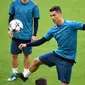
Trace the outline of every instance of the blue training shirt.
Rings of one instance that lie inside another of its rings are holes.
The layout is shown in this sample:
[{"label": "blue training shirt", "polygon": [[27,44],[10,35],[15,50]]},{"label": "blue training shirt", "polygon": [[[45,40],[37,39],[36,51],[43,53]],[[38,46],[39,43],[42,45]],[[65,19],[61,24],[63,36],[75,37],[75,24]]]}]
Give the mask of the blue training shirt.
[{"label": "blue training shirt", "polygon": [[31,1],[33,0],[28,0],[30,1],[26,4],[24,4],[20,1],[22,0],[16,0],[10,5],[9,14],[13,14],[14,15],[14,19],[18,19],[21,20],[22,24],[23,22],[23,30],[22,31],[18,33],[14,33],[13,36],[15,38],[21,39],[24,40],[30,40],[32,36],[32,30],[33,32],[32,28],[33,29],[32,25],[33,27],[33,18],[39,18],[40,17],[39,10],[38,6],[33,2]]},{"label": "blue training shirt", "polygon": [[44,37],[48,40],[49,40],[53,37],[54,37],[58,44],[58,47],[55,51],[57,54],[63,57],[68,59],[75,60],[76,55],[77,43],[77,30],[82,30],[83,26],[83,23],[77,22],[66,20],[65,19],[63,25],[59,27],[56,25],[49,30],[45,35]]}]

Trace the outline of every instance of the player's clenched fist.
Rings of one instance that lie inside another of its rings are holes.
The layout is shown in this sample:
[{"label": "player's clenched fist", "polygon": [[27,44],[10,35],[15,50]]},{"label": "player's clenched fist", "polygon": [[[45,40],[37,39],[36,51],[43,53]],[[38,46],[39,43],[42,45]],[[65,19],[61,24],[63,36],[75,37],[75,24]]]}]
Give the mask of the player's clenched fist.
[{"label": "player's clenched fist", "polygon": [[28,45],[24,44],[21,44],[17,47],[21,50],[23,50],[23,48],[24,48]]}]

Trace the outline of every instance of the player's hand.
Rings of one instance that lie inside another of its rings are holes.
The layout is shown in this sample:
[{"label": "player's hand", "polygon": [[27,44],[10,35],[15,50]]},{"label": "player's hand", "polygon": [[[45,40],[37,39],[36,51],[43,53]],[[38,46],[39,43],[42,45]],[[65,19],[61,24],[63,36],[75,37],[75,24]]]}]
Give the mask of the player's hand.
[{"label": "player's hand", "polygon": [[8,33],[8,35],[11,39],[13,36],[13,35],[12,31],[9,30]]},{"label": "player's hand", "polygon": [[32,36],[32,41],[35,41],[36,40],[36,36]]},{"label": "player's hand", "polygon": [[17,47],[21,50],[22,50],[28,45],[24,44],[21,44]]}]

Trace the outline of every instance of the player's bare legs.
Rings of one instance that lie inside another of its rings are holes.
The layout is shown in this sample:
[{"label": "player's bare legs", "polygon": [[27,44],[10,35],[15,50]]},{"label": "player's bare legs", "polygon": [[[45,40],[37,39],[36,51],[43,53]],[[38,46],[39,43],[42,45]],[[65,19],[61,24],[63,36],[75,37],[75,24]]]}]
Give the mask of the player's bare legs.
[{"label": "player's bare legs", "polygon": [[[42,63],[43,64],[38,58],[35,58],[34,61],[29,68],[29,71],[32,73],[36,71],[39,67]],[[64,83],[60,84],[63,85],[68,85],[70,84]]]},{"label": "player's bare legs", "polygon": [[41,64],[44,64],[37,58],[35,58],[33,63],[30,65],[29,69],[26,70],[22,73],[18,74],[20,78],[21,78],[23,82],[27,81],[28,78],[30,74],[34,72],[38,69]]},{"label": "player's bare legs", "polygon": [[17,72],[18,68],[18,54],[14,55],[12,55],[12,76],[6,80],[9,82],[16,80],[16,78],[18,71]]},{"label": "player's bare legs", "polygon": [[30,55],[28,55],[24,54],[24,68],[23,75],[25,75],[28,71],[30,64]]},{"label": "player's bare legs", "polygon": [[44,64],[37,58],[35,58],[34,61],[29,68],[30,73],[31,72],[34,72],[38,69],[41,64]]},{"label": "player's bare legs", "polygon": [[24,68],[27,69],[29,68],[30,64],[30,55],[25,55],[24,53]]},{"label": "player's bare legs", "polygon": [[18,68],[18,55],[13,55],[12,58],[12,68]]}]

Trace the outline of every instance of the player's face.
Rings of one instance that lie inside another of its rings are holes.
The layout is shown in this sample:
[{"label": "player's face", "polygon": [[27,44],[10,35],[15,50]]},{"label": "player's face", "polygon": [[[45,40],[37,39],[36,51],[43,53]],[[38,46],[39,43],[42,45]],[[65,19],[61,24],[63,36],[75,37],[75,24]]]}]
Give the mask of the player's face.
[{"label": "player's face", "polygon": [[59,21],[61,17],[61,13],[59,12],[53,11],[49,13],[51,14],[50,15],[54,23],[57,24]]}]

